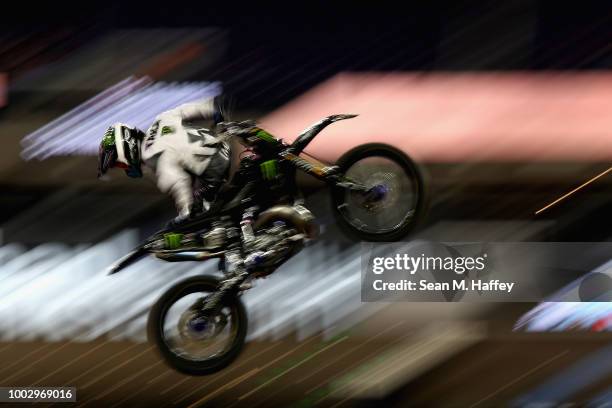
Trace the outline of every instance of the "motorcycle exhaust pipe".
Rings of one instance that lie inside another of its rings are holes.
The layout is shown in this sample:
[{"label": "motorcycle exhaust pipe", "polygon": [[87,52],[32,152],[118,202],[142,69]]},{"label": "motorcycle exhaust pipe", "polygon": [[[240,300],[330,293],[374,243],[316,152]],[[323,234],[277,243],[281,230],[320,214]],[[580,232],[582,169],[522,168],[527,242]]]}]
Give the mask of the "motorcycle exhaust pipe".
[{"label": "motorcycle exhaust pipe", "polygon": [[253,228],[255,230],[262,226],[275,220],[286,220],[295,226],[297,230],[305,235],[308,239],[313,239],[318,235],[319,231],[318,225],[314,221],[314,217],[310,211],[301,205],[278,205],[272,207],[269,209],[262,212],[255,221]]}]

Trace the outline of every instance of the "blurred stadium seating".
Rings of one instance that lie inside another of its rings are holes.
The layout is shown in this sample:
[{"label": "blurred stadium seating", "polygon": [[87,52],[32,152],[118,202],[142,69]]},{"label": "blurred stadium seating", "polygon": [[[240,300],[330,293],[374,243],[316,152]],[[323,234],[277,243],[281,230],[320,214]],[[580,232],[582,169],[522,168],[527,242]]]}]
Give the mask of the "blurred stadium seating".
[{"label": "blurred stadium seating", "polygon": [[216,264],[168,263],[146,258],[119,275],[107,276],[103,270],[176,213],[169,198],[160,194],[152,183],[134,182],[117,173],[111,183],[96,181],[96,142],[110,122],[125,121],[144,126],[160,111],[182,102],[222,92],[234,96],[233,119],[257,118],[277,136],[290,140],[302,129],[329,113],[357,113],[361,116],[326,129],[308,152],[331,162],[351,147],[371,140],[395,144],[418,160],[425,173],[431,201],[428,216],[411,239],[446,241],[514,241],[609,242],[612,179],[605,177],[538,216],[533,212],[609,167],[612,89],[609,3],[566,6],[557,2],[487,2],[469,7],[464,2],[442,7],[436,1],[412,5],[405,11],[327,4],[308,9],[296,5],[290,16],[264,10],[259,5],[195,4],[185,8],[121,5],[77,20],[70,9],[54,17],[63,24],[34,24],[30,29],[8,24],[0,36],[0,317],[0,385],[76,385],[83,404],[93,406],[173,405],[250,406],[339,406],[379,404],[383,406],[526,406],[530,403],[600,407],[611,402],[612,358],[609,347],[612,324],[609,302],[564,302],[586,275],[610,274],[610,254],[594,250],[584,255],[590,266],[584,270],[559,271],[558,291],[541,304],[361,303],[360,247],[335,230],[326,192],[313,180],[299,179],[324,230],[321,238],[244,296],[250,315],[249,344],[243,356],[225,371],[208,378],[188,378],[166,369],[145,342],[146,315],[153,301],[175,281],[198,273],[218,273]]}]

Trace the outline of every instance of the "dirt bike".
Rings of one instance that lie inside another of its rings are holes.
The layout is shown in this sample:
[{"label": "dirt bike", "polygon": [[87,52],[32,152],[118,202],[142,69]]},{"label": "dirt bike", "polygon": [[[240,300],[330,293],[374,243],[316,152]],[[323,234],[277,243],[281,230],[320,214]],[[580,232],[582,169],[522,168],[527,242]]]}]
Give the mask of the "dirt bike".
[{"label": "dirt bike", "polygon": [[113,266],[110,273],[116,273],[149,253],[165,261],[201,261],[217,258],[225,277],[199,276],[180,281],[164,293],[151,309],[148,321],[148,339],[155,343],[167,363],[178,371],[193,375],[203,375],[217,372],[231,363],[240,354],[247,332],[247,313],[239,295],[249,288],[252,279],[268,275],[293,256],[310,240],[317,238],[318,228],[311,212],[302,204],[296,182],[296,170],[302,170],[331,186],[333,211],[340,227],[357,239],[369,241],[397,241],[408,233],[422,214],[425,202],[423,180],[417,167],[404,153],[389,145],[376,143],[360,145],[342,155],[335,165],[326,165],[301,153],[320,131],[331,123],[358,115],[330,115],[307,129],[291,144],[283,142],[250,121],[219,123],[216,132],[228,138],[235,138],[251,152],[240,160],[240,165],[226,191],[221,191],[218,207],[193,220],[155,234]]}]

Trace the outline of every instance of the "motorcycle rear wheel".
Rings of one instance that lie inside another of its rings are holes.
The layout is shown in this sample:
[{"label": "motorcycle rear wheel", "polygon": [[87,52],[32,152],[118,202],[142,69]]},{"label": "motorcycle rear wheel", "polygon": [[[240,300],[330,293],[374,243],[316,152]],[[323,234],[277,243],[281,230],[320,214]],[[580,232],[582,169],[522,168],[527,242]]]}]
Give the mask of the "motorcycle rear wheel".
[{"label": "motorcycle rear wheel", "polygon": [[387,144],[372,143],[357,146],[340,157],[336,164],[346,180],[362,185],[370,190],[369,196],[362,192],[352,191],[345,187],[337,186],[332,189],[332,209],[338,224],[347,234],[359,240],[377,242],[392,242],[400,240],[410,232],[422,218],[426,207],[425,188],[423,177],[417,165],[403,152]]}]

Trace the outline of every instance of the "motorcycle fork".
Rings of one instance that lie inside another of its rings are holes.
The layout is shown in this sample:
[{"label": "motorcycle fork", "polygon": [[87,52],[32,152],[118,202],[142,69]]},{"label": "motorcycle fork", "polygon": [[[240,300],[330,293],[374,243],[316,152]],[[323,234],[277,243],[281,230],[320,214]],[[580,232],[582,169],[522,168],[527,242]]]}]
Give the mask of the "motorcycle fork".
[{"label": "motorcycle fork", "polygon": [[[230,296],[236,296],[239,291],[240,285],[246,281],[253,272],[246,269],[244,263],[244,256],[240,256],[235,252],[228,252],[225,257],[226,261],[226,268],[228,262],[233,263],[230,265],[229,271],[225,271],[228,278],[223,280],[217,290],[204,300],[204,304],[201,310],[202,316],[207,317],[212,316],[220,311],[226,299]],[[254,239],[254,233],[252,228],[252,224],[257,208],[253,207],[246,210],[242,217],[241,226],[241,251],[236,251],[245,254],[249,253]]]},{"label": "motorcycle fork", "polygon": [[213,316],[221,310],[227,299],[231,296],[236,296],[239,290],[240,285],[251,275],[248,271],[243,271],[230,278],[223,280],[217,290],[211,294],[211,295],[204,299],[204,304],[200,311],[203,317],[208,317]]}]

